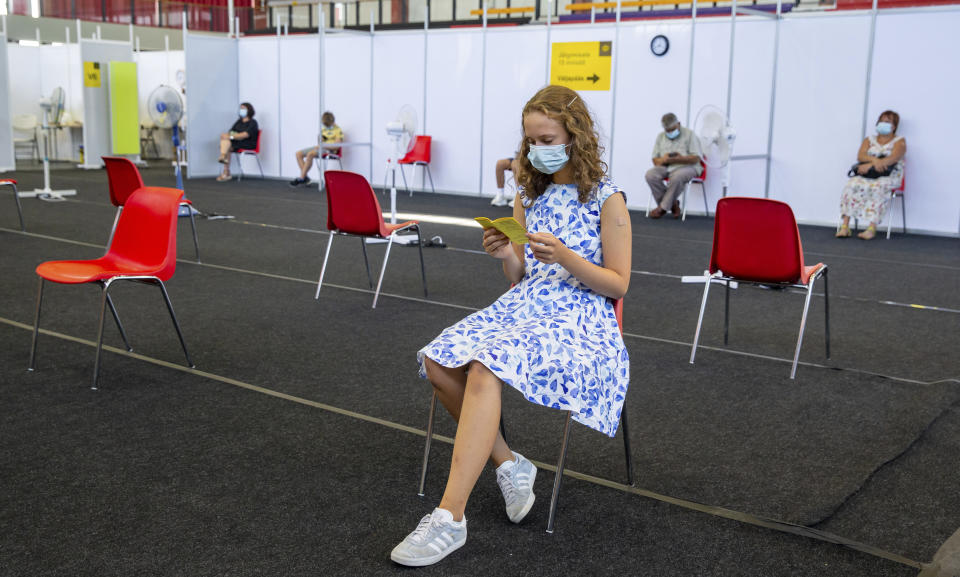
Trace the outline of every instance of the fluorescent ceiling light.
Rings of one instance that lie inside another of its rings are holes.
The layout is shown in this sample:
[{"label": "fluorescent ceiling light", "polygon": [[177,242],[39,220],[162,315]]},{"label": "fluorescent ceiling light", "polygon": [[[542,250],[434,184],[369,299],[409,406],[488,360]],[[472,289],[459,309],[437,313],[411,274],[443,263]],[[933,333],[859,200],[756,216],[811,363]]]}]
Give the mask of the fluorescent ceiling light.
[{"label": "fluorescent ceiling light", "polygon": [[19,42],[18,42],[20,46],[25,46],[36,47],[41,46],[39,42],[35,40],[19,40]]}]

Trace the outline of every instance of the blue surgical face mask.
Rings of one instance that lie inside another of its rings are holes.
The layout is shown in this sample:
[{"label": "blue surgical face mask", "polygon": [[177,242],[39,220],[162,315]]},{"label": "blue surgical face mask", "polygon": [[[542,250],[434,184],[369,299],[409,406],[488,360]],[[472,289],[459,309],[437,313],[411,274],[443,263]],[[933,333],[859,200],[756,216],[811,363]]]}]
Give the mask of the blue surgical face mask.
[{"label": "blue surgical face mask", "polygon": [[878,134],[883,135],[890,135],[893,131],[893,127],[892,123],[883,121],[877,123],[876,128]]},{"label": "blue surgical face mask", "polygon": [[247,108],[243,107],[242,106],[239,110],[239,116],[242,118],[247,118],[248,114]]},{"label": "blue surgical face mask", "polygon": [[665,133],[668,139],[672,140],[678,138],[680,134],[680,130],[681,129],[677,128],[672,131],[667,132]]},{"label": "blue surgical face mask", "polygon": [[566,150],[567,145],[563,144],[557,145],[531,145],[527,157],[535,169],[544,174],[553,174],[560,170],[566,165],[569,160]]}]

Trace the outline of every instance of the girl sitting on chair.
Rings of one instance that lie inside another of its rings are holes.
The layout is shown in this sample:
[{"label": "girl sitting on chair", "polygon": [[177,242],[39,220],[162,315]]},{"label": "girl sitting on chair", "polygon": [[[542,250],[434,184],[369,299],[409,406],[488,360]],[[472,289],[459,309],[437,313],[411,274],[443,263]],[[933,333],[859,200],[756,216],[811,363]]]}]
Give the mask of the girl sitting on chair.
[{"label": "girl sitting on chair", "polygon": [[631,227],[623,193],[606,176],[597,131],[586,105],[574,91],[560,86],[547,86],[534,95],[521,112],[523,135],[516,177],[519,187],[512,216],[527,229],[528,244],[515,244],[493,227],[483,231],[483,250],[501,262],[505,277],[515,285],[491,305],[448,328],[418,353],[421,374],[430,380],[445,408],[458,423],[451,466],[442,500],[390,554],[393,561],[416,567],[436,563],[466,542],[466,502],[487,461],[492,462],[505,502],[508,519],[519,524],[534,503],[533,485],[537,470],[529,460],[511,450],[498,430],[503,383],[513,387],[532,403],[573,411],[574,419],[611,437],[615,435],[629,380],[629,362],[611,299],[621,299],[629,286],[631,262]]}]

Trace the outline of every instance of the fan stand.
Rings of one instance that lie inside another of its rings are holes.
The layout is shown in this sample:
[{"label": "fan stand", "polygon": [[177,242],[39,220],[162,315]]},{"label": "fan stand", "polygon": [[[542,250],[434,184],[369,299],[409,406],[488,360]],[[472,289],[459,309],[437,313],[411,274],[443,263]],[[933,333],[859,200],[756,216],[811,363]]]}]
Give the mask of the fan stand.
[{"label": "fan stand", "polygon": [[[396,214],[396,173],[398,166],[397,162],[400,156],[400,134],[391,134],[390,136],[393,143],[393,153],[392,157],[388,157],[386,170],[390,176],[391,185],[390,186],[390,223],[395,225],[397,221]],[[415,233],[405,235],[394,235],[393,243],[408,245],[418,243],[418,237]],[[367,238],[368,243],[386,242],[385,240]]]},{"label": "fan stand", "polygon": [[73,196],[77,194],[76,190],[69,189],[61,190],[52,190],[50,186],[49,152],[50,148],[50,133],[52,129],[49,124],[48,116],[52,105],[48,102],[40,102],[43,109],[43,116],[42,131],[44,135],[44,154],[43,161],[44,187],[30,192],[21,192],[18,196],[29,198],[38,197],[52,199],[61,199],[66,196]]}]

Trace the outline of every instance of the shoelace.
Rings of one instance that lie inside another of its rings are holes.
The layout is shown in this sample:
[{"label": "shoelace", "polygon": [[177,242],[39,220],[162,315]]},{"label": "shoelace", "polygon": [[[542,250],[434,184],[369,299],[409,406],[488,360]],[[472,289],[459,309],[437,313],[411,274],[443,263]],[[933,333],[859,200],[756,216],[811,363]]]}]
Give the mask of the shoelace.
[{"label": "shoelace", "polygon": [[431,529],[435,526],[439,527],[442,523],[438,520],[434,519],[433,514],[423,517],[415,530],[410,535],[411,539],[416,542],[424,542]]},{"label": "shoelace", "polygon": [[513,482],[511,473],[498,473],[497,480],[505,499],[506,503],[511,503],[518,498],[518,495],[516,487]]}]

